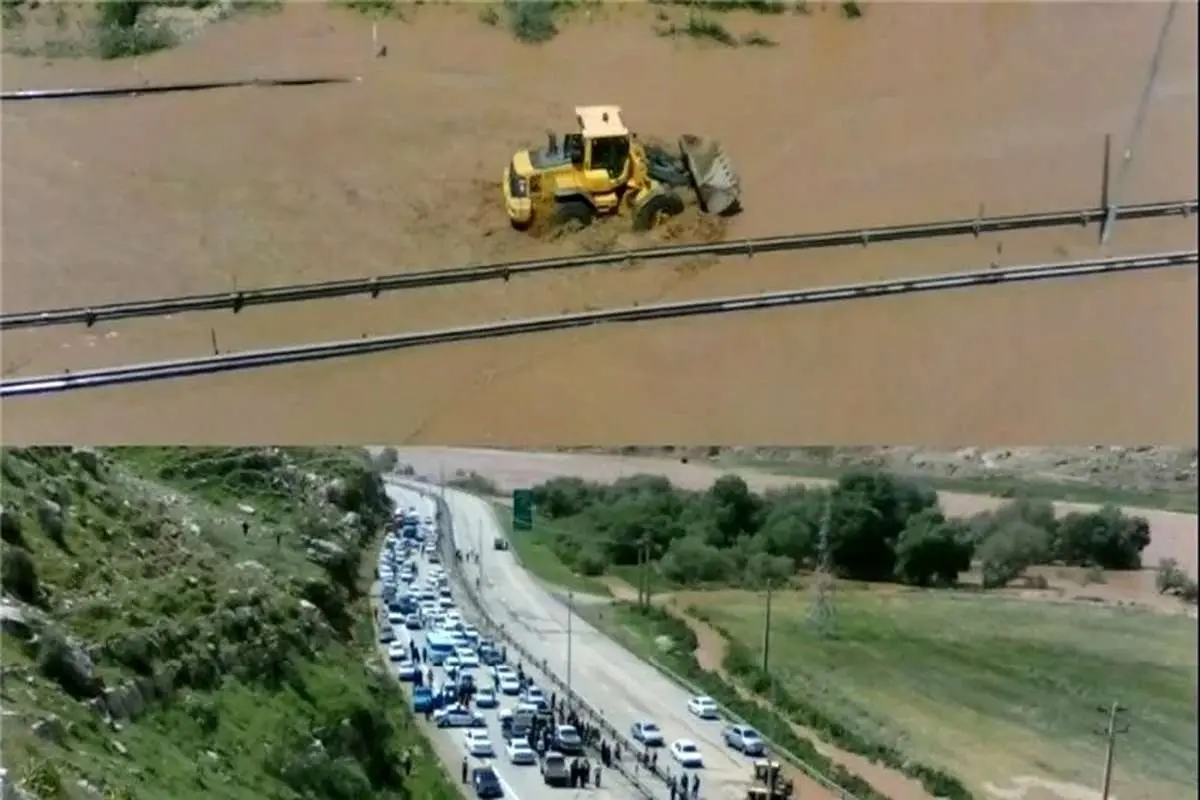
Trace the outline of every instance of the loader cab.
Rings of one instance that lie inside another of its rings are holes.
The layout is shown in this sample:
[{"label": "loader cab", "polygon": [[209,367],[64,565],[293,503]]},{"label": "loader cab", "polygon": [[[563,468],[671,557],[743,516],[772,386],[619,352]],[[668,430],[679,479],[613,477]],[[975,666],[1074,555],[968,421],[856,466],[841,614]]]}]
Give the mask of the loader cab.
[{"label": "loader cab", "polygon": [[595,193],[611,192],[626,182],[630,176],[631,134],[624,125],[619,107],[613,106],[576,107],[576,115],[579,128],[579,134],[569,134],[564,137],[564,148],[571,158],[573,166],[581,172],[583,181],[588,191]]}]

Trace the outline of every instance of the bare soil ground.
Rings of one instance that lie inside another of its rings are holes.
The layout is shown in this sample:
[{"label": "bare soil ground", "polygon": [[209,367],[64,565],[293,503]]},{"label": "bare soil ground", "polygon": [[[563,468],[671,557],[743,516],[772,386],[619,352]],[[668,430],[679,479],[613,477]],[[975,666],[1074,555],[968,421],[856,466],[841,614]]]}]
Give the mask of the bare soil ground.
[{"label": "bare soil ground", "polygon": [[1150,494],[1179,499],[1161,507],[1184,511],[1184,496],[1192,494],[1192,507],[1198,487],[1197,452],[1196,447],[1148,445],[1134,446],[1094,445],[1075,447],[961,447],[950,449],[917,446],[801,447],[625,447],[618,450],[599,448],[561,448],[565,452],[601,452],[695,460],[700,459],[725,466],[748,466],[769,471],[822,477],[854,468],[877,468],[900,474],[931,478],[948,491],[960,486],[992,487],[987,493],[998,494],[1022,481],[1027,491],[1031,485],[1059,490],[1059,498],[1069,494],[1116,496]]},{"label": "bare soil ground", "polygon": [[[743,176],[747,211],[721,231],[694,225],[665,232],[675,240],[749,236],[975,215],[1096,205],[1103,135],[1124,137],[1162,17],[1159,4],[878,4],[855,24],[832,14],[727,20],[731,28],[766,28],[777,48],[727,50],[656,37],[651,11],[625,7],[574,20],[556,41],[531,49],[479,23],[472,7],[424,7],[379,29],[390,55],[374,60],[369,21],[313,3],[217,25],[178,50],[123,64],[3,57],[7,87],[331,72],[363,77],[351,86],[13,107],[3,118],[4,308],[10,310],[398,271],[627,246],[630,236],[605,230],[551,241],[510,232],[498,204],[496,180],[511,151],[566,123],[576,102],[617,101],[639,131],[668,137],[685,130],[711,134],[725,142]],[[1177,272],[921,297],[440,348],[247,374],[4,404],[6,435],[25,440],[321,440],[516,444],[882,440],[936,442],[986,441],[1196,440],[1196,271]],[[207,352],[215,339],[222,350],[583,309],[1012,263],[1082,258],[1097,252],[1094,231],[1079,230],[668,266],[644,265],[364,301],[333,301],[286,308],[4,336],[3,370],[22,375]],[[1164,200],[1196,195],[1196,9],[1181,9],[1123,200]],[[1194,247],[1195,224],[1177,220],[1118,227],[1114,253]]]}]

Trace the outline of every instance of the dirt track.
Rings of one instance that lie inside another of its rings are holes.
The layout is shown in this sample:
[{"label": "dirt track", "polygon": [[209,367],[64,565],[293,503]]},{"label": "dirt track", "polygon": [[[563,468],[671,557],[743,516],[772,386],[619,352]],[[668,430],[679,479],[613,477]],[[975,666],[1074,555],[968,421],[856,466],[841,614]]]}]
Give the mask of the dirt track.
[{"label": "dirt track", "polygon": [[[562,252],[572,244],[535,242],[509,232],[495,201],[495,179],[510,150],[565,122],[575,102],[616,100],[640,131],[703,131],[725,140],[743,174],[748,210],[727,233],[742,236],[974,215],[982,200],[991,214],[1096,204],[1102,134],[1127,130],[1162,13],[1159,5],[877,5],[859,25],[828,15],[730,22],[769,28],[778,49],[727,51],[656,39],[648,15],[631,9],[591,24],[613,32],[599,46],[583,20],[537,51],[477,23],[471,9],[424,8],[410,22],[382,26],[390,57],[372,60],[367,22],[315,6],[216,27],[197,43],[141,62],[146,80],[228,74],[337,72],[364,76],[358,85],[309,90],[245,91],[116,102],[6,108],[4,123],[4,309],[9,310],[393,271]],[[1195,441],[1197,274],[1187,272],[900,300],[450,348],[5,405],[6,436],[16,439],[229,439],[532,443],[662,441]],[[387,298],[128,324],[86,334],[76,330],[3,337],[5,372],[18,375],[208,351],[214,333],[222,350],[604,306],[1006,263],[1088,257],[1096,232],[1069,231],[667,268],[649,266]],[[1157,200],[1196,195],[1196,9],[1182,8],[1124,199]],[[4,57],[6,86],[118,82],[133,77],[130,64],[44,63]],[[1113,248],[1124,252],[1195,246],[1194,222],[1174,221],[1119,227]],[[605,97],[596,97],[596,74],[605,74]]]}]

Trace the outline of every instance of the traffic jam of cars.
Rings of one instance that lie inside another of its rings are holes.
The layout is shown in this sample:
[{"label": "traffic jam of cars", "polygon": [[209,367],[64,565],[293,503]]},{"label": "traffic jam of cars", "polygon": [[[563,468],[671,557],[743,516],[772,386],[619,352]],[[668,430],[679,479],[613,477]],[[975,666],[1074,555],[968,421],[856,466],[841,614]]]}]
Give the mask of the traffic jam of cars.
[{"label": "traffic jam of cars", "polygon": [[[385,539],[377,569],[381,603],[378,623],[379,639],[397,678],[411,687],[412,710],[440,728],[461,730],[462,749],[469,757],[462,762],[462,780],[481,798],[505,797],[505,786],[494,765],[505,761],[516,767],[538,767],[545,785],[579,788],[601,781],[599,766],[593,767],[585,754],[584,731],[553,694],[543,691],[521,667],[509,664],[507,648],[487,637],[468,623],[455,603],[447,571],[442,562],[435,519],[412,508],[397,510],[392,528]],[[502,741],[494,742],[489,732],[489,718],[498,724]],[[605,744],[601,754],[612,753]]]},{"label": "traffic jam of cars", "polygon": [[[584,733],[575,720],[556,712],[562,708],[553,694],[547,695],[520,666],[509,665],[507,647],[487,637],[466,621],[456,604],[442,556],[435,519],[412,508],[399,509],[381,552],[377,571],[380,587],[379,638],[397,678],[411,686],[412,710],[440,728],[462,730],[462,748],[475,763],[462,762],[462,780],[481,798],[505,797],[505,787],[492,762],[501,759],[516,767],[538,767],[546,786],[583,787],[600,780],[600,770],[591,766],[584,752]],[[667,742],[664,732],[654,721],[634,722],[628,735],[643,750],[635,756],[654,769],[658,767],[658,750],[663,748],[682,770],[695,771],[704,768],[704,758],[696,742],[683,738]],[[765,742],[751,726],[727,723],[720,734],[726,746],[748,757],[765,757]],[[701,721],[721,721],[720,708],[711,697],[690,697],[686,710]],[[699,797],[699,774],[680,773],[671,783],[672,796],[680,800]],[[489,733],[489,716],[494,714],[504,741],[494,742]],[[620,758],[619,747],[603,744],[602,759]]]}]

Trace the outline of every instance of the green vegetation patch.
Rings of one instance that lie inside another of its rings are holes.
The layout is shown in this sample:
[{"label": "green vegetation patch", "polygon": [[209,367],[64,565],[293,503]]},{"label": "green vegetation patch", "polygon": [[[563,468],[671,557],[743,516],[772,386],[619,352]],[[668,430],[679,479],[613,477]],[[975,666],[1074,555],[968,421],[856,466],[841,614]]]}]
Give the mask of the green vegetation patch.
[{"label": "green vegetation patch", "polygon": [[[555,543],[560,535],[554,522],[542,519],[535,522],[534,530],[512,532],[509,536],[512,551],[522,567],[544,582],[567,590],[590,595],[607,596],[612,593],[603,582],[577,573],[565,564],[556,551]],[[495,502],[494,507],[498,519],[505,529],[511,531],[512,511],[506,506]]]},{"label": "green vegetation patch", "polygon": [[825,733],[834,743],[893,765],[904,765],[903,751],[954,768],[980,790],[987,781],[1002,787],[1010,777],[1033,775],[1092,786],[1105,742],[1094,733],[1105,723],[1101,710],[1116,700],[1129,709],[1130,731],[1123,738],[1114,794],[1140,796],[1190,796],[1196,792],[1197,744],[1193,705],[1197,674],[1195,621],[1183,617],[1066,603],[1041,603],[971,594],[913,590],[850,590],[838,590],[834,634],[822,636],[809,621],[812,598],[789,593],[774,596],[769,674],[761,672],[765,620],[762,595],[726,591],[700,601],[694,612],[732,640],[726,667],[795,721]]},{"label": "green vegetation patch", "polygon": [[457,796],[410,715],[398,686],[377,664],[367,599],[375,542],[391,509],[378,474],[361,451],[322,449],[154,448],[118,449],[28,448],[1,451],[3,484],[4,665],[0,693],[6,713],[0,760],[20,786],[37,798],[76,797],[82,781],[106,798],[447,798]]},{"label": "green vegetation patch", "polygon": [[825,559],[830,570],[845,579],[951,587],[977,562],[986,588],[1003,587],[1034,565],[1055,564],[1113,570],[1137,570],[1150,535],[1147,521],[1108,507],[1093,513],[1072,513],[1057,519],[1049,502],[1023,498],[966,520],[945,518],[934,491],[919,483],[884,472],[856,471],[843,474],[832,488],[795,488],[755,495],[738,475],[723,475],[705,492],[684,491],[660,476],[639,474],[606,486],[571,478],[556,478],[533,488],[540,540],[574,573],[592,577],[607,573],[632,577],[632,584],[651,590],[657,587],[757,586],[786,583],[799,571],[816,569]]},{"label": "green vegetation patch", "polygon": [[41,2],[34,0],[3,0],[2,15],[5,32],[5,48],[21,54],[54,57],[90,57],[109,59],[143,56],[173,47],[204,24],[246,11],[264,12],[279,8],[282,0],[99,0],[93,3]]},{"label": "green vegetation patch", "polygon": [[886,800],[886,796],[877,791],[863,779],[847,771],[820,753],[810,740],[798,736],[784,718],[768,708],[744,697],[715,673],[701,668],[694,657],[698,645],[695,635],[684,622],[655,606],[640,607],[630,603],[619,602],[609,605],[580,604],[576,613],[640,658],[668,672],[668,677],[679,676],[744,719],[810,769],[824,776],[859,800]]}]

